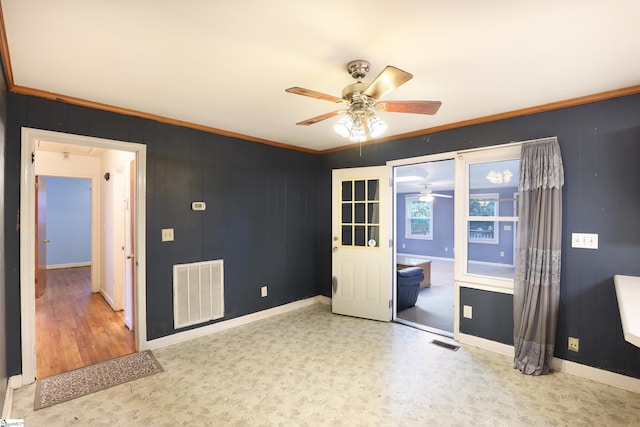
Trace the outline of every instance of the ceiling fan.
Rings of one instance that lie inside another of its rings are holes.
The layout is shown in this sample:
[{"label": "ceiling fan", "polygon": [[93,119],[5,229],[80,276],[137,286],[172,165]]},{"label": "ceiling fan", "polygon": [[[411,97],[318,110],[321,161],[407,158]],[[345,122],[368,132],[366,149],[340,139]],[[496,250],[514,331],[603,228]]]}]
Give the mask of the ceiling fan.
[{"label": "ceiling fan", "polygon": [[410,196],[419,196],[421,201],[432,201],[434,197],[449,198],[453,198],[453,196],[447,194],[433,193],[431,189],[426,185],[425,184],[425,189],[419,193],[417,194],[413,194]]},{"label": "ceiling fan", "polygon": [[366,140],[368,136],[375,137],[379,136],[387,129],[387,125],[375,115],[375,111],[434,115],[441,106],[441,101],[378,101],[383,97],[412,78],[412,74],[392,66],[388,66],[370,83],[362,82],[370,68],[369,62],[362,60],[348,62],[347,71],[357,82],[347,86],[343,89],[341,98],[315,91],[298,87],[292,87],[285,90],[286,92],[301,95],[332,102],[345,104],[347,108],[334,111],[296,123],[297,125],[308,126],[336,116],[343,115],[341,119],[334,124],[334,130],[337,134],[354,142],[361,142]]}]

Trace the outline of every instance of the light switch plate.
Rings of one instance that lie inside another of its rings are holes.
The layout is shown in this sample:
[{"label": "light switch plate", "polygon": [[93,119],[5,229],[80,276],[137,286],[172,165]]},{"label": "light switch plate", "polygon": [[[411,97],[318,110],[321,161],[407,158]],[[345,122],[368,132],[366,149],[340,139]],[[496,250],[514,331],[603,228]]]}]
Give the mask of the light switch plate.
[{"label": "light switch plate", "polygon": [[572,248],[598,249],[598,234],[588,233],[572,233]]}]

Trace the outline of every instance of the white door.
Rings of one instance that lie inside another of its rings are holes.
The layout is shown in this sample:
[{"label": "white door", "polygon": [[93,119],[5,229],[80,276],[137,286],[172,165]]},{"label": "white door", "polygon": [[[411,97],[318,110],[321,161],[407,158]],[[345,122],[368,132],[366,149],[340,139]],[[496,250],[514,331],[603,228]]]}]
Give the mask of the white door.
[{"label": "white door", "polygon": [[332,313],[390,322],[392,314],[392,289],[390,233],[390,195],[389,170],[386,166],[333,170],[332,181],[332,271],[333,278],[332,291]]}]

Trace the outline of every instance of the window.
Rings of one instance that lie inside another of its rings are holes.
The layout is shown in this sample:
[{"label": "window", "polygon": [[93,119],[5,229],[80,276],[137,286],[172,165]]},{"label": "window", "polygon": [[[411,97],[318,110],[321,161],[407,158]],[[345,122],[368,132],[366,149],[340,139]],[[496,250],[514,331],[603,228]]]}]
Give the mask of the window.
[{"label": "window", "polygon": [[518,229],[517,205],[518,181],[520,166],[520,145],[511,145],[504,147],[495,147],[459,153],[457,166],[456,189],[458,207],[455,211],[456,219],[456,250],[456,279],[468,286],[480,287],[484,289],[510,292],[513,286],[515,258],[515,242]]},{"label": "window", "polygon": [[406,210],[405,215],[406,219],[405,228],[405,237],[408,238],[433,240],[433,222],[432,201],[422,200],[417,196],[407,196],[405,206]]},{"label": "window", "polygon": [[[469,217],[499,217],[499,194],[495,193],[485,194],[471,194],[469,197]],[[489,221],[471,220],[469,223],[469,242],[484,243],[490,243],[497,244],[499,241],[497,221]]]}]

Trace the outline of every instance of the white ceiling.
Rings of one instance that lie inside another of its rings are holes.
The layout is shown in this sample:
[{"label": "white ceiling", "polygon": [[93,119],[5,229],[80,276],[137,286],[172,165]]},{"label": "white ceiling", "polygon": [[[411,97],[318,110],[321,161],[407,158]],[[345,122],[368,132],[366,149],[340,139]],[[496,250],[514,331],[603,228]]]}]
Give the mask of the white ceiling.
[{"label": "white ceiling", "polygon": [[640,39],[640,2],[636,0],[540,0],[524,2],[503,0],[465,1],[408,0],[357,2],[330,0],[315,2],[284,0],[236,0],[232,1],[188,0],[1,0],[14,85],[174,119],[259,139],[320,151],[349,144],[332,132],[333,118],[305,128],[294,123],[340,108],[326,101],[285,93],[286,87],[299,86],[337,96],[353,81],[346,71],[347,62],[362,58],[372,63],[367,82],[390,64],[414,74],[414,78],[384,98],[388,100],[440,100],[443,104],[436,116],[390,113],[378,113],[390,125],[386,136],[405,134],[447,124],[608,91],[640,84],[640,56],[636,48]]}]

